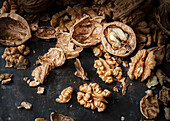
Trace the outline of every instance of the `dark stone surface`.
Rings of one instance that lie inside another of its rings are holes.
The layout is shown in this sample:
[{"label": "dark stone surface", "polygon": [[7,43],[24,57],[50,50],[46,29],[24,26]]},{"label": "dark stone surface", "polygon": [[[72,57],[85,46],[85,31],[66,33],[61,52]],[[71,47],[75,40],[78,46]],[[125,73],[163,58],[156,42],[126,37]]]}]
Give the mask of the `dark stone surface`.
[{"label": "dark stone surface", "polygon": [[[125,121],[138,121],[141,119],[142,115],[139,108],[139,102],[141,98],[145,95],[145,90],[147,90],[145,83],[142,83],[138,80],[130,81],[128,77],[125,82],[129,83],[133,83],[133,85],[128,87],[127,93],[124,97],[120,92],[118,93],[112,91],[115,85],[121,85],[117,81],[112,84],[106,84],[100,79],[96,73],[96,69],[93,67],[94,61],[97,57],[94,57],[91,49],[86,49],[80,54],[79,58],[86,72],[88,73],[89,81],[84,81],[74,75],[75,69],[74,65],[75,59],[67,60],[65,64],[61,67],[55,69],[51,71],[48,77],[46,82],[40,86],[45,87],[45,95],[37,95],[37,88],[33,88],[29,87],[23,79],[24,77],[28,77],[32,79],[31,74],[32,70],[37,66],[34,65],[39,55],[42,55],[47,52],[50,47],[55,47],[56,41],[50,42],[44,41],[42,40],[34,42],[29,40],[26,44],[31,50],[31,54],[25,57],[28,58],[30,62],[30,67],[26,70],[19,70],[12,68],[5,68],[5,61],[0,57],[0,73],[9,73],[14,74],[13,80],[11,84],[7,85],[0,85],[0,121],[34,121],[35,118],[40,117],[50,120],[50,113],[54,111],[71,117],[77,121],[120,121],[122,115],[125,117]],[[85,83],[89,83],[91,82],[95,82],[99,84],[103,90],[106,88],[113,92],[113,95],[107,99],[109,103],[105,111],[99,114],[95,109],[94,111],[85,108],[78,103],[76,99],[76,93],[80,85]],[[55,100],[60,94],[62,90],[68,86],[72,86],[74,88],[74,92],[72,98],[69,103],[63,104],[56,103]],[[33,104],[33,108],[30,110],[21,109],[17,109],[17,106],[23,101],[27,101]],[[169,63],[164,63],[161,67],[168,75],[170,74]],[[166,120],[164,118],[163,108],[161,105],[161,112],[156,119],[160,121]],[[5,47],[0,45],[0,55],[2,55]],[[32,50],[35,50],[36,54],[33,54]],[[126,73],[128,69],[124,69],[124,73]],[[156,87],[159,88],[159,86]]]}]

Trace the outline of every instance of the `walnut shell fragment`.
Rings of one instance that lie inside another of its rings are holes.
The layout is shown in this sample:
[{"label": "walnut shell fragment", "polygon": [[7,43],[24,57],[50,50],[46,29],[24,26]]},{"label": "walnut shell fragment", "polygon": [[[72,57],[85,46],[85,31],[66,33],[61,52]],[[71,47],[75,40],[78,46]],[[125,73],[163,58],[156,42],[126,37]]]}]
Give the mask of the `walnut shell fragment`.
[{"label": "walnut shell fragment", "polygon": [[142,98],[140,102],[140,110],[143,116],[147,118],[147,119],[151,119],[155,118],[160,111],[159,109],[158,96],[159,95],[152,96],[154,95],[148,95],[148,94]]},{"label": "walnut shell fragment", "polygon": [[17,14],[13,13],[2,13],[4,14],[0,14],[0,34],[1,32],[0,39],[0,44],[7,46],[17,46],[22,44],[28,40],[30,37],[31,39],[31,32],[29,26],[27,22],[24,18]]},{"label": "walnut shell fragment", "polygon": [[86,16],[82,18],[73,25],[75,26],[72,26],[70,30],[71,36],[73,40],[73,42],[77,45],[82,47],[87,48],[91,46],[95,45],[101,42],[101,35],[102,27],[101,22],[103,19],[103,17],[101,16],[95,17],[91,19],[90,18],[89,16]]},{"label": "walnut shell fragment", "polygon": [[111,93],[110,91],[106,89],[103,92],[102,90],[98,84],[96,83],[90,83],[89,85],[86,83],[82,85],[79,88],[79,90],[82,92],[77,92],[77,99],[80,104],[80,105],[84,105],[85,108],[91,108],[92,110],[97,109],[99,113],[100,112],[103,112],[106,108],[106,107],[105,103],[109,103],[104,99],[104,97],[108,97],[112,94]]},{"label": "walnut shell fragment", "polygon": [[56,47],[60,48],[64,51],[66,58],[67,59],[71,59],[75,58],[79,56],[79,53],[83,51],[83,48],[81,47],[76,46],[72,41],[71,39],[71,35],[68,33],[65,32],[61,33],[56,33],[57,42]]},{"label": "walnut shell fragment", "polygon": [[76,58],[76,62],[74,63],[77,71],[73,74],[76,75],[78,77],[82,78],[84,80],[90,80],[87,78],[87,74],[82,67],[79,59]]},{"label": "walnut shell fragment", "polygon": [[38,29],[36,33],[35,32],[35,36],[41,39],[47,39],[56,38],[55,35],[55,29],[53,27],[43,26],[42,27],[38,27]]},{"label": "walnut shell fragment", "polygon": [[166,62],[170,62],[170,44],[167,44],[166,51]]},{"label": "walnut shell fragment", "polygon": [[50,115],[50,117],[51,121],[74,121],[74,119],[72,119],[72,118],[58,113],[54,112],[53,111]]},{"label": "walnut shell fragment", "polygon": [[168,78],[164,72],[162,70],[158,69],[156,73],[157,78],[159,79],[159,83],[160,83],[162,87],[164,83],[164,81],[166,81],[170,83],[170,78]]},{"label": "walnut shell fragment", "polygon": [[0,76],[0,80],[1,84],[9,84],[10,83],[12,79],[11,79],[13,75],[14,74],[10,74],[6,73],[5,74],[1,74]]},{"label": "walnut shell fragment", "polygon": [[48,121],[43,118],[36,118],[35,121]]},{"label": "walnut shell fragment", "polygon": [[164,86],[163,86],[161,90],[159,92],[159,100],[161,100],[164,104],[166,107],[170,101],[170,88],[168,88]]},{"label": "walnut shell fragment", "polygon": [[66,88],[62,91],[60,96],[58,97],[60,98],[56,98],[56,102],[61,103],[65,103],[69,102],[72,96],[73,88],[70,86]]},{"label": "walnut shell fragment", "polygon": [[132,28],[125,24],[117,21],[109,23],[104,23],[101,37],[102,43],[104,47],[109,53],[117,56],[124,57],[128,56],[135,50],[136,46],[136,36]]},{"label": "walnut shell fragment", "polygon": [[23,101],[20,106],[16,107],[19,109],[21,108],[30,109],[32,108],[32,104],[28,102]]},{"label": "walnut shell fragment", "polygon": [[146,84],[148,88],[150,88],[157,85],[159,83],[156,76],[154,75],[150,77],[149,76],[148,80],[147,84]]},{"label": "walnut shell fragment", "polygon": [[170,120],[170,108],[165,107],[164,109],[165,113],[165,116],[166,120]]},{"label": "walnut shell fragment", "polygon": [[137,80],[140,76],[141,78],[141,80],[142,82],[148,78],[151,74],[151,70],[154,69],[155,65],[156,67],[155,54],[154,56],[153,51],[151,52],[149,52],[148,56],[147,53],[146,49],[142,49],[141,51],[140,49],[134,57],[131,57],[131,63],[129,63],[129,67],[130,66],[127,74],[128,74],[129,77],[132,81],[134,78],[134,76]]},{"label": "walnut shell fragment", "polygon": [[46,54],[43,55],[45,56],[40,56],[38,57],[38,61],[35,63],[39,64],[43,64],[41,65],[48,64],[50,66],[50,70],[63,65],[64,64],[66,59],[64,53],[62,49],[58,48],[50,48]]}]

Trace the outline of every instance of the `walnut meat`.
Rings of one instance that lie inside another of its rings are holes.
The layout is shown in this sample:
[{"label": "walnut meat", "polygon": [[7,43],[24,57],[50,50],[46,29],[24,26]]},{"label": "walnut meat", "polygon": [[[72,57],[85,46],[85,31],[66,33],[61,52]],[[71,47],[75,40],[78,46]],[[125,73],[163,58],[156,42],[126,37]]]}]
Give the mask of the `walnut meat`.
[{"label": "walnut meat", "polygon": [[38,61],[35,63],[39,64],[43,64],[41,65],[48,64],[50,66],[50,70],[60,66],[64,64],[66,59],[64,53],[62,49],[58,48],[50,48],[46,54],[43,55],[45,56],[40,56],[38,57]]},{"label": "walnut meat", "polygon": [[129,67],[128,74],[129,77],[132,81],[134,78],[134,76],[137,80],[139,77],[143,77],[141,79],[142,82],[148,78],[151,74],[151,69],[155,69],[154,68],[156,65],[155,57],[153,53],[154,52],[150,52],[147,56],[147,52],[144,48],[143,50],[139,50],[135,56],[133,57],[131,57],[131,63],[129,63],[130,69]]},{"label": "walnut meat", "polygon": [[65,103],[69,102],[72,96],[73,88],[71,86],[66,88],[61,92],[61,96],[60,94],[59,98],[56,98],[56,102],[61,103]]},{"label": "walnut meat", "polygon": [[57,42],[56,47],[61,48],[64,52],[67,60],[68,59],[72,59],[78,57],[80,52],[84,50],[82,49],[84,48],[76,46],[72,41],[71,39],[71,35],[70,34],[65,32],[66,33],[62,32],[64,33],[58,33],[56,34],[57,40]]},{"label": "walnut meat", "polygon": [[95,17],[91,19],[90,18],[89,16],[86,16],[82,18],[73,25],[75,26],[72,26],[70,30],[71,36],[73,41],[76,45],[81,46],[86,48],[97,44],[101,42],[101,35],[102,27],[101,22],[103,19],[103,17],[99,16],[100,17]]},{"label": "walnut meat", "polygon": [[155,118],[160,111],[159,109],[158,96],[159,95],[152,96],[154,95],[148,95],[148,94],[142,98],[140,102],[140,110],[143,116],[144,116],[148,119],[152,119]]},{"label": "walnut meat", "polygon": [[170,100],[170,88],[168,88],[164,86],[163,86],[161,90],[159,92],[159,100],[160,100],[165,104],[163,105],[167,106]]},{"label": "walnut meat", "polygon": [[72,119],[72,118],[58,113],[54,112],[52,112],[50,116],[51,121],[74,121],[74,119]]},{"label": "walnut meat", "polygon": [[3,55],[2,54],[2,58],[6,61],[6,66],[4,67],[13,67],[19,69],[26,69],[28,65],[28,63],[29,63],[27,59],[24,58],[24,55],[28,55],[30,52],[30,51],[29,47],[28,47],[24,45],[21,45],[17,47],[6,48]]},{"label": "walnut meat", "polygon": [[91,108],[92,110],[97,109],[99,113],[100,112],[103,112],[106,108],[106,107],[105,103],[109,103],[104,99],[104,97],[108,97],[112,94],[111,93],[110,91],[106,89],[103,92],[102,90],[98,84],[96,83],[91,83],[88,85],[87,83],[82,85],[79,88],[79,90],[82,92],[77,92],[77,99],[80,104],[80,105],[84,105],[85,108]]},{"label": "walnut meat", "polygon": [[132,28],[125,24],[117,21],[116,22],[106,23],[104,23],[101,37],[102,43],[105,49],[111,54],[118,56],[124,57],[128,56],[135,50],[136,46],[136,36]]},{"label": "walnut meat", "polygon": [[7,46],[17,46],[23,44],[25,42],[30,38],[31,38],[31,32],[29,26],[27,22],[24,18],[17,14],[11,13],[2,13],[4,14],[0,14],[0,29],[1,27],[0,34],[1,32],[0,40],[0,44]]},{"label": "walnut meat", "polygon": [[55,38],[55,29],[52,27],[42,26],[44,27],[38,27],[38,29],[36,33],[35,32],[35,36],[41,39],[48,39]]},{"label": "walnut meat", "polygon": [[77,71],[73,74],[76,75],[78,77],[82,78],[84,80],[90,80],[87,78],[87,74],[82,67],[79,59],[76,58],[76,62],[74,63]]},{"label": "walnut meat", "polygon": [[14,74],[10,74],[6,73],[5,74],[1,74],[0,76],[0,80],[1,84],[9,84],[10,83],[12,79],[11,79],[13,75]]},{"label": "walnut meat", "polygon": [[30,109],[32,108],[32,104],[28,102],[23,101],[20,106],[16,107],[19,109],[21,108]]},{"label": "walnut meat", "polygon": [[103,53],[106,53],[106,51],[103,45],[101,44],[99,44],[99,45],[93,48],[93,52],[96,57],[101,57]]},{"label": "walnut meat", "polygon": [[44,92],[45,88],[43,87],[38,87],[37,90],[37,94],[44,94]]}]

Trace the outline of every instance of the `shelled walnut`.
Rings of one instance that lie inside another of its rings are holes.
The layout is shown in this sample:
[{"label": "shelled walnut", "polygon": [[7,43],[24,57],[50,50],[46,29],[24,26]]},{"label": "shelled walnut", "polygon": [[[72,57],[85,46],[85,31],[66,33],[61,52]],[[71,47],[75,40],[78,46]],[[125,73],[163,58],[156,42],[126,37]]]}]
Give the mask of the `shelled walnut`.
[{"label": "shelled walnut", "polygon": [[40,56],[38,57],[38,61],[35,63],[39,64],[43,64],[41,65],[48,64],[50,68],[50,70],[60,66],[64,64],[66,59],[64,53],[62,49],[58,48],[50,48],[46,54],[43,55],[45,56]]},{"label": "shelled walnut", "polygon": [[53,27],[43,26],[42,27],[38,27],[36,32],[35,35],[37,37],[41,39],[48,39],[55,38],[55,29]]},{"label": "shelled walnut", "polygon": [[71,59],[75,58],[79,56],[79,53],[83,51],[83,48],[81,47],[79,47],[74,44],[71,39],[71,35],[69,33],[63,32],[61,33],[56,33],[57,42],[56,47],[60,48],[64,51],[66,58],[67,59]]},{"label": "shelled walnut", "polygon": [[61,103],[65,103],[69,102],[72,96],[73,88],[70,86],[66,88],[62,91],[60,96],[58,97],[60,98],[56,98],[56,102]]},{"label": "shelled walnut", "polygon": [[20,106],[16,107],[19,109],[21,108],[30,109],[32,108],[32,104],[28,102],[23,101]]},{"label": "shelled walnut", "polygon": [[131,57],[131,63],[129,63],[130,69],[129,67],[128,73],[127,73],[130,79],[133,80],[135,76],[136,80],[137,79],[140,77],[141,77],[141,80],[142,82],[148,78],[151,74],[151,69],[155,69],[153,68],[156,66],[155,55],[154,56],[153,52],[149,52],[147,56],[147,52],[146,49],[142,49],[144,50],[139,50],[135,56],[133,57]]},{"label": "shelled walnut", "polygon": [[76,62],[74,63],[77,71],[73,74],[76,75],[78,77],[82,78],[84,80],[90,80],[87,78],[87,74],[82,67],[79,59],[76,58]]},{"label": "shelled walnut", "polygon": [[170,101],[170,88],[168,88],[164,86],[163,86],[161,90],[159,92],[159,100],[161,100],[164,104],[166,107]]},{"label": "shelled walnut", "polygon": [[102,27],[101,22],[103,19],[103,17],[102,16],[98,16],[91,19],[90,16],[86,16],[82,18],[74,24],[75,25],[71,27],[70,31],[72,39],[73,42],[77,45],[82,47],[87,48],[91,46],[93,46],[101,42],[101,35]]},{"label": "shelled walnut", "polygon": [[117,56],[124,57],[128,56],[135,50],[136,46],[136,36],[132,28],[125,24],[117,21],[109,23],[104,23],[103,26],[101,37],[102,43],[107,52],[109,52],[109,53]]},{"label": "shelled walnut", "polygon": [[8,68],[13,67],[19,69],[26,69],[28,65],[28,63],[29,63],[27,59],[24,58],[24,56],[29,54],[30,52],[30,51],[29,47],[28,47],[24,45],[21,45],[17,47],[6,48],[3,55],[2,54],[2,58],[6,61],[6,66],[4,67],[10,67]]},{"label": "shelled walnut", "polygon": [[96,57],[101,57],[103,53],[106,53],[106,51],[103,45],[101,44],[97,45],[97,46],[93,48],[93,52]]},{"label": "shelled walnut", "polygon": [[79,88],[79,90],[82,92],[77,92],[77,99],[80,104],[80,105],[84,105],[85,108],[91,108],[93,110],[97,108],[98,112],[103,112],[106,108],[106,107],[105,103],[109,103],[104,99],[104,97],[108,97],[112,94],[111,93],[110,91],[106,89],[103,92],[102,90],[98,84],[96,83],[90,83],[89,85],[86,83],[82,85]]},{"label": "shelled walnut", "polygon": [[53,111],[50,115],[50,120],[53,121],[74,121],[74,119],[70,117],[64,115],[54,112]]},{"label": "shelled walnut", "polygon": [[1,74],[0,76],[0,80],[1,84],[9,84],[10,83],[12,79],[11,79],[13,75],[14,74],[10,74],[6,73],[5,74]]},{"label": "shelled walnut", "polygon": [[156,117],[159,112],[160,112],[159,107],[158,99],[158,95],[155,95],[155,96],[147,94],[147,95],[142,98],[140,102],[140,110],[143,116],[144,116],[148,119],[152,119]]}]

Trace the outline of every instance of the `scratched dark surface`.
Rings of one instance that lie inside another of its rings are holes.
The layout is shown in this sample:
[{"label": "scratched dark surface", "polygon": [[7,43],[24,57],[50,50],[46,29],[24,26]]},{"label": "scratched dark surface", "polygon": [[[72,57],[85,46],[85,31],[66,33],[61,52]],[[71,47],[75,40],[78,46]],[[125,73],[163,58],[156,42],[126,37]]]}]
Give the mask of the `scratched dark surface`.
[{"label": "scratched dark surface", "polygon": [[[0,121],[34,121],[35,118],[40,117],[44,118],[49,121],[50,121],[50,113],[54,111],[71,117],[77,121],[120,121],[122,115],[125,117],[125,121],[138,121],[142,118],[142,114],[140,113],[139,104],[140,99],[145,95],[145,90],[147,90],[145,83],[142,83],[138,80],[131,81],[127,77],[126,80],[127,84],[132,83],[132,85],[128,86],[127,94],[124,96],[122,96],[121,92],[117,93],[112,91],[115,85],[120,85],[120,83],[106,84],[100,79],[96,73],[96,70],[93,66],[94,62],[97,58],[93,56],[92,49],[86,49],[80,54],[79,58],[86,72],[88,73],[89,81],[84,81],[74,76],[75,69],[74,65],[75,59],[67,60],[65,64],[61,67],[55,69],[51,71],[48,77],[46,82],[40,86],[45,87],[45,94],[39,96],[36,92],[38,88],[33,88],[29,87],[23,79],[24,77],[28,77],[32,79],[31,74],[32,70],[37,66],[34,65],[39,55],[42,55],[47,52],[50,47],[55,47],[56,40],[48,42],[43,40],[35,41],[31,41],[37,38],[32,38],[25,44],[31,48],[31,53],[25,57],[29,59],[30,65],[27,70],[19,70],[12,68],[5,68],[5,61],[0,57],[0,73],[9,73],[14,74],[12,81],[9,85],[0,85]],[[113,92],[113,94],[110,98],[107,98],[108,102],[107,107],[105,111],[99,114],[95,109],[94,111],[85,108],[78,103],[76,99],[76,94],[80,85],[85,83],[89,83],[91,82],[95,82],[99,84],[103,90],[106,88]],[[69,103],[64,104],[60,104],[55,102],[56,97],[58,97],[62,90],[68,86],[72,86],[74,88],[74,92],[72,98]],[[23,101],[27,101],[33,104],[33,108],[30,110],[21,109],[17,109],[17,106]],[[160,107],[161,111],[155,120],[157,121],[161,121],[165,120],[164,116],[162,103],[160,102],[161,106]],[[170,63],[165,63],[160,66],[166,73],[168,75],[170,75]],[[0,45],[0,55],[2,55],[5,48],[5,46]],[[157,87],[159,90],[159,84],[153,92],[157,93]],[[127,69],[123,69],[125,76],[126,76]],[[35,50],[35,54],[33,54],[32,50]],[[2,6],[2,0],[0,2]]]}]

